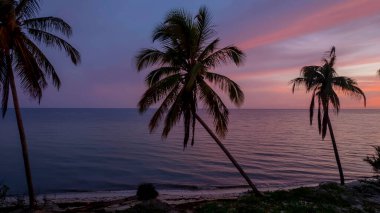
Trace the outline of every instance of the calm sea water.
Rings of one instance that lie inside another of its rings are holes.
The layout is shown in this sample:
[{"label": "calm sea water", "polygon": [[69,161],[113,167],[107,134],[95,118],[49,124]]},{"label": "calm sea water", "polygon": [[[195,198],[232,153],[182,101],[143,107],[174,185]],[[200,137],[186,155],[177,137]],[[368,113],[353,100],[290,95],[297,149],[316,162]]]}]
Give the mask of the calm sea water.
[{"label": "calm sea water", "polygon": [[[195,146],[183,150],[183,130],[181,126],[174,128],[168,140],[162,140],[159,131],[150,135],[147,127],[152,111],[140,116],[136,109],[23,109],[23,114],[29,147],[31,164],[36,192],[47,193],[135,189],[138,184],[144,182],[154,183],[161,189],[209,189],[221,187],[243,187],[246,183],[224,154],[201,126],[197,125]],[[260,189],[279,188],[313,184],[325,181],[339,181],[338,173],[329,136],[323,142],[315,126],[309,126],[308,110],[231,110],[229,132],[224,143]],[[380,145],[380,138],[378,124],[380,117],[380,110],[342,110],[338,117],[331,116],[346,178],[350,180],[372,175],[371,169],[362,159],[373,152],[372,145]],[[26,187],[17,127],[13,110],[9,110],[8,114],[4,120],[0,120],[0,182],[9,186],[13,193],[26,193]],[[210,120],[205,117],[206,121],[211,124]]]}]

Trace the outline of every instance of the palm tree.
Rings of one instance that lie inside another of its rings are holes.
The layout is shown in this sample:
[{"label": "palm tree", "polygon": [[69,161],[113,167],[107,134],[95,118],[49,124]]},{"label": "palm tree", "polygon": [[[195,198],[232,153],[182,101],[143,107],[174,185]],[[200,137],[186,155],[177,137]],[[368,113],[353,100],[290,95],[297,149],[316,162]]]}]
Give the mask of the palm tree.
[{"label": "palm tree", "polygon": [[19,79],[22,89],[33,98],[40,102],[43,89],[47,87],[47,78],[51,78],[53,85],[58,89],[61,83],[54,67],[37,44],[43,44],[49,47],[55,47],[66,52],[74,64],[80,63],[80,55],[78,51],[63,39],[53,33],[58,33],[69,38],[72,33],[72,29],[64,20],[54,17],[37,17],[39,9],[39,0],[0,0],[0,89],[2,93],[2,114],[4,118],[7,111],[8,105],[9,92],[11,92],[15,111],[22,149],[25,170],[29,196],[30,206],[33,208],[35,204],[35,196],[33,186],[26,139],[17,93],[14,72]]},{"label": "palm tree", "polygon": [[293,84],[292,92],[294,93],[295,87],[303,85],[306,89],[306,92],[312,92],[312,98],[310,106],[310,126],[312,123],[316,99],[318,102],[318,124],[319,134],[321,134],[324,140],[328,127],[330,135],[338,168],[340,176],[341,185],[344,185],[344,176],[335,139],[329,115],[329,108],[330,102],[337,115],[340,109],[340,102],[336,90],[344,94],[360,98],[363,97],[364,101],[364,107],[366,104],[366,97],[362,90],[357,85],[356,81],[350,78],[338,75],[334,67],[336,60],[335,47],[333,47],[322,60],[323,64],[322,66],[306,66],[301,69],[301,77],[293,79],[290,83]]},{"label": "palm tree", "polygon": [[161,49],[142,49],[136,57],[137,71],[150,67],[155,68],[147,76],[145,81],[149,87],[142,97],[138,104],[140,113],[145,112],[151,106],[157,103],[162,103],[151,119],[149,125],[150,131],[155,130],[165,114],[164,125],[162,136],[166,138],[174,125],[182,119],[184,123],[184,149],[187,145],[192,134],[191,145],[194,144],[195,125],[197,120],[213,138],[239,171],[257,195],[261,195],[255,186],[236,161],[213,132],[200,117],[197,113],[200,101],[211,116],[217,133],[221,138],[226,137],[229,111],[219,96],[209,84],[213,84],[226,93],[231,101],[238,107],[244,102],[244,95],[239,86],[230,79],[224,76],[210,71],[215,69],[219,65],[232,62],[237,65],[241,64],[244,58],[243,52],[233,45],[218,49],[219,39],[213,37],[215,32],[211,24],[211,17],[206,8],[202,7],[194,18],[184,10],[173,10],[166,16],[165,21],[154,30],[153,37],[153,42],[160,41]]}]

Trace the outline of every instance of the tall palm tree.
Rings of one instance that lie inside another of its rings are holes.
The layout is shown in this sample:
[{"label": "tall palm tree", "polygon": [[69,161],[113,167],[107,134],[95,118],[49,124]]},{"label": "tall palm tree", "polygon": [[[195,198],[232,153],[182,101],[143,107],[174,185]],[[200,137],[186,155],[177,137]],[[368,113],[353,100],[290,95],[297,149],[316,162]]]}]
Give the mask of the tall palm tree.
[{"label": "tall palm tree", "polygon": [[236,106],[240,106],[244,100],[244,95],[239,86],[230,79],[222,75],[212,72],[218,65],[232,63],[238,65],[242,63],[244,56],[243,52],[233,45],[218,49],[219,39],[214,37],[215,32],[211,23],[211,17],[206,8],[202,7],[194,18],[184,10],[174,10],[168,13],[163,23],[157,26],[153,34],[153,42],[160,41],[161,49],[142,49],[135,58],[138,71],[148,67],[155,68],[146,76],[147,89],[138,104],[141,113],[145,112],[149,107],[157,103],[162,103],[151,119],[149,125],[151,132],[156,129],[166,113],[162,137],[167,137],[173,126],[182,119],[184,123],[184,149],[187,145],[192,134],[191,145],[194,145],[195,124],[197,120],[208,132],[236,167],[257,195],[261,195],[255,186],[236,161],[213,132],[200,117],[197,113],[200,101],[208,112],[212,116],[217,134],[223,138],[227,132],[229,111],[219,96],[209,84],[213,84],[223,91],[227,93],[229,98]]},{"label": "tall palm tree", "polygon": [[330,102],[337,115],[340,109],[340,102],[336,90],[344,94],[360,98],[363,97],[364,101],[364,107],[366,104],[366,97],[364,93],[357,85],[356,81],[350,78],[338,75],[334,67],[336,60],[335,47],[332,48],[322,60],[323,64],[322,66],[306,66],[301,69],[300,77],[294,79],[289,83],[293,84],[292,92],[294,93],[295,87],[303,85],[306,89],[306,92],[312,92],[312,98],[310,106],[310,125],[312,125],[315,103],[316,99],[318,102],[318,124],[319,134],[321,134],[324,140],[328,127],[330,135],[338,168],[340,176],[341,185],[344,185],[344,176],[335,139],[331,122],[329,116],[329,112]]},{"label": "tall palm tree", "polygon": [[29,196],[30,206],[33,208],[35,204],[35,196],[33,186],[26,139],[16,88],[15,73],[19,79],[22,89],[33,98],[40,102],[43,89],[47,87],[48,82],[48,78],[51,78],[53,85],[58,89],[61,83],[54,67],[37,44],[43,44],[49,47],[55,47],[66,52],[74,64],[80,63],[80,55],[78,51],[65,40],[53,33],[58,33],[66,37],[70,37],[72,33],[72,29],[64,20],[54,17],[37,17],[39,9],[39,0],[0,0],[0,90],[2,93],[2,114],[4,118],[7,111],[8,105],[9,92],[11,92],[15,111],[22,149],[25,170]]}]

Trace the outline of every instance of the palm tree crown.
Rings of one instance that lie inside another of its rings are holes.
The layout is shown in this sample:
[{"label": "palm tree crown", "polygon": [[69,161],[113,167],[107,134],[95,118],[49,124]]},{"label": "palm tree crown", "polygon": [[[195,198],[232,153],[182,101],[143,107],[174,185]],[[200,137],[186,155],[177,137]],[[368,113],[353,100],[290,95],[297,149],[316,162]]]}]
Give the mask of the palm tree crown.
[{"label": "palm tree crown", "polygon": [[[306,66],[301,69],[301,77],[296,78],[291,81],[293,94],[296,87],[301,85],[305,86],[307,92],[312,92],[312,98],[310,106],[310,125],[312,123],[315,105],[315,98],[318,102],[318,126],[320,134],[322,134],[322,138],[325,138],[327,127],[327,119],[329,106],[330,102],[337,114],[340,109],[340,101],[336,91],[340,91],[344,94],[359,98],[359,99],[363,97],[364,101],[364,105],[366,105],[366,97],[363,91],[357,86],[357,82],[350,78],[338,75],[334,67],[336,60],[335,47],[332,48],[322,60],[323,64],[322,66]],[[320,112],[322,107],[323,113]]]},{"label": "palm tree crown", "polygon": [[80,54],[76,49],[63,39],[52,33],[57,33],[70,38],[72,31],[70,25],[60,18],[54,17],[37,17],[39,9],[39,0],[0,0],[0,68],[0,90],[2,90],[2,107],[4,116],[7,110],[7,106],[9,93],[10,76],[8,67],[13,65],[13,69],[20,79],[20,83],[23,89],[32,97],[41,100],[43,90],[47,85],[47,78],[51,78],[53,84],[56,88],[60,88],[61,82],[54,67],[37,44],[43,44],[49,47],[56,47],[66,52],[74,64],[80,63]]},{"label": "palm tree crown", "polygon": [[219,96],[214,90],[210,84],[213,84],[228,94],[229,99],[236,105],[239,106],[244,102],[244,95],[239,86],[234,82],[225,76],[212,72],[218,65],[232,62],[237,65],[241,64],[244,58],[243,52],[233,45],[218,49],[219,39],[214,37],[215,33],[211,24],[211,18],[206,8],[201,8],[198,13],[194,18],[189,14],[182,10],[174,10],[168,13],[164,22],[155,29],[153,35],[153,41],[159,41],[161,46],[159,49],[144,49],[140,51],[136,57],[138,71],[153,66],[154,70],[149,73],[146,78],[146,82],[149,87],[138,104],[140,112],[144,112],[151,106],[157,103],[161,104],[154,114],[149,125],[151,131],[157,128],[158,124],[166,113],[164,129],[162,135],[164,138],[168,135],[172,127],[182,118],[184,123],[185,129],[184,146],[185,148],[189,140],[191,128],[192,130],[192,145],[194,142],[194,129],[198,102],[201,102],[208,112],[213,118],[217,134],[222,137],[226,136],[228,121],[228,117],[229,111]]}]

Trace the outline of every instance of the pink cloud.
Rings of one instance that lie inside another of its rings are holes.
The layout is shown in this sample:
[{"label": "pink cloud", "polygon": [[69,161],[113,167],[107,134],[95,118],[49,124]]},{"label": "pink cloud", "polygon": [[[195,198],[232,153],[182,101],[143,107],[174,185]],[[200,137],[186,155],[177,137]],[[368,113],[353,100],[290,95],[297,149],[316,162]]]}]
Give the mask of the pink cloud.
[{"label": "pink cloud", "polygon": [[294,21],[290,26],[286,26],[272,33],[268,33],[260,36],[249,39],[240,43],[239,46],[245,49],[249,49],[268,44],[315,32],[331,28],[338,25],[341,25],[348,22],[372,15],[377,14],[380,9],[380,1],[360,0],[354,0],[350,1],[345,1],[332,6],[329,4],[325,10],[312,12],[310,14],[299,20]]}]

